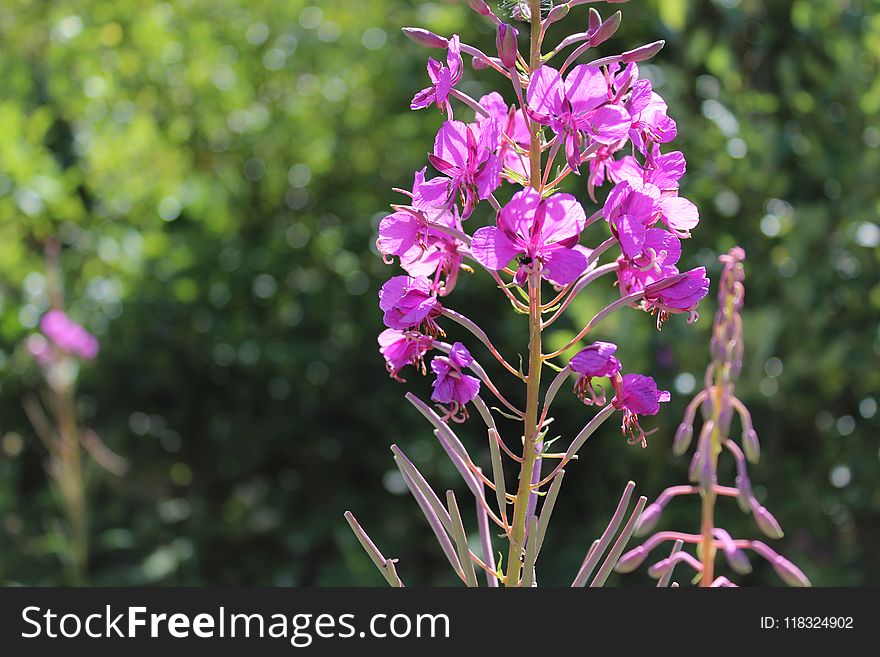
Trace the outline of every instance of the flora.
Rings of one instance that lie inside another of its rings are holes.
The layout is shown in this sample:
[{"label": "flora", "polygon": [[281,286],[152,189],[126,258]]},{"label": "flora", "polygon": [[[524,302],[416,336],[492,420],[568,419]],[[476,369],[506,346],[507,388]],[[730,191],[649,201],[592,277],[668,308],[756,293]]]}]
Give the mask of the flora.
[{"label": "flora", "polygon": [[[730,587],[735,585],[728,577],[715,575],[716,556],[720,551],[732,572],[742,575],[751,572],[752,567],[745,551],[749,550],[766,560],[785,583],[791,586],[810,586],[809,580],[799,568],[761,541],[748,539],[735,539],[715,522],[715,506],[718,498],[734,498],[743,512],[751,514],[761,532],[771,539],[779,539],[784,534],[777,520],[753,495],[746,462],[757,463],[760,453],[759,442],[748,409],[735,395],[735,383],[741,373],[744,349],[741,312],[745,295],[743,262],[746,253],[737,246],[718,258],[723,265],[718,294],[718,308],[713,325],[711,348],[712,359],[705,372],[705,387],[693,398],[675,435],[672,451],[678,456],[683,455],[691,445],[697,409],[701,409],[703,422],[689,468],[689,484],[670,487],[645,509],[638,522],[635,535],[645,535],[655,528],[666,505],[677,496],[698,494],[701,499],[700,534],[691,534],[675,531],[656,532],[642,544],[626,553],[617,564],[617,571],[629,572],[641,565],[655,548],[666,542],[674,543],[670,554],[652,565],[647,572],[660,581],[660,585],[668,585],[677,564],[682,563],[696,571],[696,580],[702,587]],[[717,474],[719,457],[726,452],[734,459],[736,469],[735,486],[720,485]],[[734,416],[738,416],[742,431],[740,443],[730,436]],[[696,547],[696,556],[682,549],[685,544]]]},{"label": "flora", "polygon": [[[651,430],[643,428],[644,416],[655,415],[671,396],[646,375],[627,372],[613,342],[587,340],[608,315],[630,307],[656,316],[657,330],[672,314],[682,314],[692,323],[709,284],[704,268],[683,272],[678,269],[682,243],[700,221],[697,207],[679,195],[678,182],[686,169],[683,154],[666,148],[677,132],[666,105],[637,67],[662,49],[660,41],[618,54],[596,56],[592,51],[613,35],[621,19],[620,11],[604,20],[593,7],[587,13],[587,30],[567,37],[546,53],[543,47],[547,28],[587,1],[577,0],[553,6],[534,0],[514,3],[510,16],[528,25],[528,50],[519,51],[519,29],[505,22],[483,0],[471,0],[468,5],[497,28],[496,55],[488,55],[454,35],[447,38],[417,27],[403,31],[420,45],[445,51],[445,66],[432,58],[428,64],[430,86],[414,95],[412,109],[438,108],[442,117],[428,161],[437,173],[429,178],[426,167],[415,173],[412,191],[396,190],[408,198],[380,223],[377,248],[389,264],[396,259],[407,274],[393,274],[378,293],[386,329],[379,337],[379,350],[393,379],[410,364],[424,375],[433,374],[431,405],[409,392],[405,397],[426,418],[475,499],[481,543],[479,555],[470,549],[456,496],[449,490],[444,502],[398,446],[392,446],[395,461],[457,576],[469,586],[477,585],[475,570],[484,570],[489,586],[530,586],[536,584],[536,564],[566,467],[600,425],[616,414],[628,443],[646,446]],[[450,296],[461,273],[480,271],[491,277],[529,333],[521,365],[515,366],[497,350],[488,333],[451,304]],[[624,524],[634,486],[629,482],[605,532],[592,546],[572,584],[602,586],[619,559],[647,500],[642,496]],[[547,353],[543,335],[564,316],[572,300],[595,284],[618,285],[621,297],[600,311],[563,348]],[[574,377],[573,393],[595,410],[563,452],[549,452],[550,409],[555,396]],[[466,55],[476,68],[492,68],[515,102],[510,106],[498,90],[477,100],[457,89]],[[465,420],[484,423],[491,455],[491,476],[486,476],[452,426]],[[369,555],[392,586],[403,585],[393,560],[385,558],[351,513],[345,515]],[[520,436],[501,436],[494,412],[516,420],[522,427]],[[478,359],[495,358],[509,379],[503,386],[493,380]],[[501,391],[511,383],[524,388],[525,407],[519,408]],[[582,202],[607,183],[607,199],[588,213]],[[512,464],[517,473],[515,490],[508,492],[506,472]],[[507,542],[506,554],[496,561],[495,535]],[[579,196],[559,191],[564,180],[580,191]],[[586,229],[602,237],[587,243]],[[574,64],[584,54],[593,61]],[[495,410],[484,397],[501,405]]]},{"label": "flora", "polygon": [[64,301],[60,263],[61,249],[57,240],[48,240],[46,247],[46,267],[50,290],[50,308],[41,319],[38,331],[27,337],[26,348],[38,365],[45,383],[45,389],[41,395],[29,394],[23,399],[24,411],[47,452],[46,469],[51,483],[55,485],[67,522],[61,553],[71,584],[82,584],[87,581],[89,542],[88,478],[90,462],[83,458],[83,449],[100,468],[118,476],[125,474],[129,463],[110,450],[93,429],[80,426],[76,406],[76,381],[81,364],[95,359],[99,351],[98,339],[63,311]]}]

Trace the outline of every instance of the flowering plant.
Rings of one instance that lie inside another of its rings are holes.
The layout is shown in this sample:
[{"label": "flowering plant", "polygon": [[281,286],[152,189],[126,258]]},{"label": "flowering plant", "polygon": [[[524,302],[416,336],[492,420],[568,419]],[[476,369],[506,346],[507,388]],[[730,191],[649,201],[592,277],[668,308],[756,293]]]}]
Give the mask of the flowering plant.
[{"label": "flowering plant", "polygon": [[[705,387],[690,402],[674,439],[673,452],[680,456],[687,451],[692,441],[695,417],[698,408],[702,409],[703,423],[689,469],[689,478],[693,485],[679,485],[668,488],[642,513],[635,531],[636,535],[645,535],[656,526],[666,505],[675,497],[683,495],[699,495],[701,499],[701,534],[665,531],[655,533],[642,544],[626,553],[616,566],[618,571],[629,572],[641,565],[653,549],[667,541],[674,542],[670,555],[651,566],[648,572],[663,585],[669,584],[676,564],[683,562],[697,572],[696,580],[704,587],[730,587],[735,585],[727,576],[715,576],[715,559],[719,549],[733,573],[748,574],[752,567],[744,550],[750,550],[768,561],[777,574],[790,586],[810,586],[809,580],[798,567],[760,540],[734,540],[726,530],[715,525],[715,504],[718,497],[734,497],[744,513],[751,513],[760,531],[771,539],[781,538],[783,533],[778,521],[758,500],[753,492],[747,470],[747,461],[757,462],[760,454],[759,442],[748,409],[734,394],[743,359],[742,310],[745,295],[743,262],[746,253],[736,246],[718,259],[724,264],[718,294],[718,308],[713,326],[711,346],[712,361],[705,372]],[[726,450],[733,457],[736,466],[735,487],[719,485],[717,474],[719,456]],[[734,414],[738,415],[742,431],[740,444],[729,436]],[[697,547],[697,557],[681,549],[686,543]]]},{"label": "flowering plant", "polygon": [[[430,58],[427,68],[431,84],[413,97],[412,109],[437,107],[443,116],[428,161],[438,174],[428,179],[427,167],[415,173],[412,190],[396,190],[407,197],[379,224],[377,248],[389,264],[396,258],[406,273],[389,278],[378,294],[386,330],[378,338],[389,374],[398,381],[407,365],[427,375],[426,359],[430,352],[434,408],[410,393],[405,396],[433,426],[436,436],[476,499],[482,554],[470,551],[456,498],[449,490],[445,505],[398,446],[391,447],[404,480],[420,506],[459,579],[476,586],[475,566],[485,571],[489,586],[528,586],[536,583],[535,566],[566,466],[603,422],[620,410],[622,432],[632,443],[644,446],[650,432],[641,427],[640,416],[654,415],[671,396],[646,375],[625,373],[613,342],[584,341],[609,314],[628,306],[656,315],[657,329],[673,314],[684,314],[691,323],[709,284],[703,267],[680,273],[681,242],[699,222],[697,207],[679,194],[679,181],[685,170],[684,156],[665,147],[676,135],[676,124],[637,64],[660,52],[662,41],[576,65],[579,58],[611,37],[621,22],[620,11],[605,20],[591,7],[585,31],[568,36],[547,53],[541,51],[548,27],[590,0],[574,0],[554,6],[538,0],[515,2],[510,15],[529,24],[529,52],[520,53],[518,29],[505,22],[482,0],[468,0],[471,8],[495,25],[497,58],[461,41],[457,35],[446,38],[421,28],[404,28],[406,35],[421,45],[445,51],[445,64]],[[497,349],[485,330],[448,303],[461,272],[486,271],[514,310],[528,319],[529,337],[525,366],[514,367]],[[599,312],[562,348],[546,354],[543,335],[587,287],[614,275],[622,296]],[[589,552],[573,584],[602,585],[622,552],[647,499],[641,497],[614,545],[608,548],[626,513],[634,484],[629,483],[606,531]],[[549,409],[555,397],[572,374],[576,396],[598,410],[562,453],[548,453]],[[512,404],[463,342],[443,340],[455,323],[525,389],[525,408]],[[492,68],[511,86],[516,103],[509,105],[497,91],[475,100],[458,88],[466,55],[476,68]],[[466,421],[474,407],[486,426],[492,458],[491,478],[476,465],[451,425]],[[383,556],[350,513],[345,515],[364,547],[391,585],[402,585],[393,562]],[[498,399],[504,415],[522,423],[521,450],[500,435],[484,394]],[[589,215],[577,197],[558,189],[574,173],[590,200],[606,181],[611,188],[604,203]],[[496,564],[489,523],[497,525],[508,544],[506,562]],[[502,452],[519,470],[515,491],[508,494]],[[587,227],[604,224],[604,236],[589,246],[581,242]],[[558,372],[544,390],[541,379],[546,368]],[[499,199],[506,182],[516,190],[506,203]],[[609,401],[597,380],[606,378],[613,395]],[[489,221],[472,232],[465,227],[483,217]],[[485,494],[486,486],[495,492],[495,509]],[[550,62],[572,49],[558,68]],[[557,464],[545,475],[545,460]]]}]

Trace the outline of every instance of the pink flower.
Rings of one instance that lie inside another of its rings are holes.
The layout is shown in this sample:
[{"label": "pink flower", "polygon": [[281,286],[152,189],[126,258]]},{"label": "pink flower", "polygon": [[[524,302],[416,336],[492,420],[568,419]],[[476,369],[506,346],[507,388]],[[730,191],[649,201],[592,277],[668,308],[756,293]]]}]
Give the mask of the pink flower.
[{"label": "pink flower", "polygon": [[395,276],[385,283],[379,291],[379,306],[384,312],[383,321],[388,328],[403,330],[417,329],[421,327],[432,337],[443,333],[434,320],[442,312],[442,307],[432,292],[430,281],[423,277]]},{"label": "pink flower", "polygon": [[[413,277],[435,277],[433,288],[440,294],[445,295],[450,293],[454,287],[462,262],[460,250],[463,246],[462,242],[451,235],[430,225],[434,224],[461,231],[461,224],[455,208],[451,211],[434,204],[440,199],[445,203],[448,188],[447,179],[441,178],[424,182],[424,170],[415,173],[415,182],[412,194],[413,206],[404,208],[382,219],[378,231],[377,248],[390,265],[390,256],[399,256],[401,266]],[[438,179],[442,184],[435,184]]]},{"label": "pink flower", "polygon": [[483,227],[475,232],[471,245],[471,252],[474,258],[489,270],[503,269],[514,257],[518,257],[518,268],[515,280],[520,286],[526,281],[530,271],[539,266],[544,278],[556,284],[564,285],[572,282],[585,271],[588,263],[587,257],[577,247],[580,234],[585,227],[586,217],[582,206],[570,194],[555,194],[544,200],[536,190],[528,188],[515,194],[509,203],[498,213],[497,226]]},{"label": "pink flower", "polygon": [[480,380],[475,377],[462,373],[463,369],[469,367],[473,362],[473,358],[462,343],[456,342],[452,346],[448,357],[442,356],[436,356],[431,363],[431,369],[436,375],[436,379],[432,384],[433,390],[431,398],[435,402],[451,405],[449,417],[466,419],[467,414],[464,406],[476,397],[480,389]]},{"label": "pink flower", "polygon": [[630,97],[625,106],[632,118],[632,123],[629,135],[635,147],[643,154],[650,152],[650,145],[654,143],[666,143],[674,139],[677,133],[676,122],[667,116],[668,107],[661,97],[653,91],[652,85],[649,80],[642,79],[633,83]]},{"label": "pink flower", "polygon": [[412,365],[424,375],[426,371],[424,360],[424,356],[433,346],[433,339],[416,331],[403,331],[392,329],[385,329],[378,337],[379,350],[386,362],[386,368],[392,378],[401,382],[406,381],[398,376],[398,372],[407,365]]},{"label": "pink flower", "polygon": [[479,122],[478,136],[471,127],[460,121],[446,121],[436,135],[433,153],[429,155],[429,160],[436,169],[450,178],[450,202],[457,191],[462,198],[462,220],[469,217],[477,201],[488,198],[500,185],[501,159],[494,153],[498,148],[500,136],[500,127],[497,121],[490,117]]},{"label": "pink flower", "polygon": [[640,252],[631,259],[621,256],[618,260],[617,276],[621,294],[624,296],[644,289],[646,285],[669,277],[679,273],[675,265],[681,256],[681,244],[677,237],[663,229],[655,228],[648,228],[641,243]]},{"label": "pink flower", "polygon": [[688,322],[691,323],[699,317],[695,310],[698,303],[708,293],[709,285],[709,280],[706,276],[705,267],[699,267],[687,272],[647,285],[644,291],[644,302],[647,309],[652,312],[658,310],[660,314],[658,318],[658,325],[667,318],[669,314],[689,312]]},{"label": "pink flower", "polygon": [[642,254],[647,228],[657,221],[660,191],[652,185],[634,186],[627,182],[622,182],[615,186],[609,194],[604,205],[603,213],[619,243],[624,256],[631,260]]},{"label": "pink flower", "polygon": [[[488,111],[489,115],[496,120],[501,127],[502,133],[526,152],[530,146],[530,137],[528,127],[521,111],[514,106],[508,106],[498,92],[492,92],[480,98],[479,104]],[[501,137],[497,153],[505,168],[523,178],[528,178],[528,158],[516,152],[516,151],[506,138]],[[472,130],[475,124],[471,124]]]},{"label": "pink flower", "polygon": [[528,110],[532,118],[543,125],[549,125],[563,143],[568,163],[573,172],[578,173],[581,160],[581,149],[584,141],[610,145],[625,138],[633,123],[627,110],[610,102],[610,91],[606,77],[600,68],[583,65],[576,66],[567,74],[564,83],[559,72],[545,64],[532,74],[527,91]]},{"label": "pink flower", "polygon": [[40,324],[40,329],[45,336],[59,348],[62,352],[88,360],[94,359],[98,353],[99,345],[97,339],[84,328],[72,320],[62,310],[51,310],[42,317]]},{"label": "pink flower", "polygon": [[461,80],[463,65],[461,54],[459,35],[454,35],[447,41],[447,65],[445,66],[432,58],[428,59],[427,70],[432,85],[418,92],[411,101],[411,109],[416,110],[425,108],[432,104],[436,104],[439,109],[448,111],[448,97],[453,86]]},{"label": "pink flower", "polygon": [[593,388],[592,383],[592,377],[613,377],[621,371],[621,364],[614,355],[617,348],[616,344],[605,342],[597,341],[578,352],[569,362],[570,369],[579,374],[574,387],[575,394],[587,405],[594,403],[599,404],[605,404],[604,395]]},{"label": "pink flower", "polygon": [[624,434],[630,436],[629,440],[631,444],[640,443],[643,447],[647,447],[646,438],[649,434],[642,429],[638,421],[638,415],[656,415],[660,409],[660,403],[670,401],[672,395],[667,391],[659,390],[654,380],[650,377],[637,374],[628,374],[615,379],[615,388],[616,394],[612,402],[614,407],[623,411],[622,429]]}]

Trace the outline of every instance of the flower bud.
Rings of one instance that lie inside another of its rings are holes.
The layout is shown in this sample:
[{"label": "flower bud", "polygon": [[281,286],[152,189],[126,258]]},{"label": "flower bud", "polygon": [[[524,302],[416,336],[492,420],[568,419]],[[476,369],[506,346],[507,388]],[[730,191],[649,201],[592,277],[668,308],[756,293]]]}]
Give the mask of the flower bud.
[{"label": "flower bud", "polygon": [[759,504],[753,498],[752,503],[752,512],[756,523],[761,531],[770,538],[778,539],[784,536],[782,529],[775,517],[764,507]]},{"label": "flower bud", "polygon": [[645,508],[641,514],[634,532],[634,536],[643,536],[653,530],[662,515],[663,507],[656,503],[652,503]]},{"label": "flower bud", "polygon": [[560,20],[568,14],[570,9],[568,4],[560,4],[562,5],[557,5],[550,10],[545,19],[545,27]]},{"label": "flower bud", "polygon": [[810,587],[811,583],[803,572],[789,560],[781,556],[777,556],[770,564],[787,585],[794,587]]},{"label": "flower bud", "polygon": [[588,19],[588,26],[587,33],[591,35],[595,33],[598,29],[602,23],[601,15],[599,13],[596,9],[591,7],[589,10]]},{"label": "flower bud", "polygon": [[518,50],[517,37],[518,39],[518,31],[510,25],[505,23],[499,23],[496,38],[496,46],[499,57],[504,67],[510,69],[515,67]]},{"label": "flower bud", "polygon": [[717,477],[714,465],[711,457],[707,454],[700,467],[699,476],[699,482],[704,491],[710,491],[717,482]]},{"label": "flower bud", "polygon": [[760,456],[760,446],[757,434],[753,429],[748,429],[742,432],[742,441],[743,447],[747,460],[752,463],[757,463]]},{"label": "flower bud", "polygon": [[751,506],[752,492],[750,482],[747,476],[739,475],[735,477],[735,484],[738,491],[736,500],[739,507],[743,513],[749,513],[751,510]]},{"label": "flower bud", "polygon": [[491,10],[484,0],[466,0],[469,7],[477,13],[483,16],[489,16],[492,14]]},{"label": "flower bud", "polygon": [[638,546],[625,554],[620,558],[614,568],[616,572],[623,573],[628,573],[633,571],[643,563],[648,554],[648,552],[644,546]]},{"label": "flower bud", "polygon": [[682,422],[676,431],[674,438],[672,450],[675,456],[681,456],[686,452],[691,443],[693,434],[693,428],[692,424]]},{"label": "flower bud", "polygon": [[625,63],[639,62],[644,61],[653,57],[665,46],[665,40],[659,40],[632,50],[622,53],[621,60]]},{"label": "flower bud", "polygon": [[527,0],[516,0],[515,4],[511,7],[510,12],[512,18],[525,22],[531,22],[531,10]]},{"label": "flower bud", "polygon": [[741,575],[749,574],[752,570],[751,564],[747,556],[743,550],[734,547],[730,548],[725,547],[724,552],[725,559],[732,570]]},{"label": "flower bud", "polygon": [[590,46],[595,47],[606,41],[615,34],[620,25],[622,18],[621,12],[617,11],[597,28],[594,33],[591,29]]},{"label": "flower bud", "polygon": [[405,27],[401,29],[407,37],[416,43],[424,47],[446,49],[448,40],[426,29],[413,27]]},{"label": "flower bud", "polygon": [[699,478],[699,470],[702,460],[699,452],[695,452],[692,458],[689,466],[688,475],[688,480],[691,482],[697,482]]}]

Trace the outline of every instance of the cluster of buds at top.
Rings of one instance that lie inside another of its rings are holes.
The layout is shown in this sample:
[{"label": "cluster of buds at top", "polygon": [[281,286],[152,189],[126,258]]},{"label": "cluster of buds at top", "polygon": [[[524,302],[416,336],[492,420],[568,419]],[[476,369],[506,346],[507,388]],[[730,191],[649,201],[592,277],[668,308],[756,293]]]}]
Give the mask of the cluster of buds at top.
[{"label": "cluster of buds at top", "polygon": [[[692,443],[694,421],[698,409],[702,410],[703,422],[689,468],[690,485],[668,487],[641,515],[635,535],[645,535],[655,528],[666,505],[679,495],[700,495],[702,499],[701,533],[695,534],[667,531],[657,532],[642,544],[625,554],[617,565],[617,570],[627,572],[636,569],[658,545],[668,541],[675,544],[669,556],[651,566],[648,572],[654,577],[668,581],[676,564],[684,562],[696,570],[702,586],[735,586],[728,577],[714,575],[715,554],[721,550],[730,569],[739,575],[752,571],[745,550],[750,550],[767,560],[783,581],[792,586],[809,586],[809,580],[795,565],[761,541],[733,539],[727,531],[714,525],[714,506],[717,497],[734,497],[744,513],[751,513],[760,531],[771,539],[781,538],[783,533],[777,520],[753,495],[746,462],[757,462],[760,454],[758,437],[753,427],[749,411],[735,395],[735,383],[742,369],[744,343],[741,311],[744,303],[744,251],[738,246],[719,258],[723,266],[711,342],[712,361],[707,368],[704,387],[689,404],[674,437],[673,452],[678,456],[685,454]],[[719,485],[717,474],[719,457],[725,450],[734,458],[737,473],[734,486]],[[731,426],[734,415],[738,415],[742,431],[739,444],[731,436]],[[698,558],[681,549],[684,544],[698,545]]]},{"label": "cluster of buds at top", "polygon": [[[442,118],[424,168],[415,172],[411,188],[394,190],[406,197],[379,223],[376,247],[387,263],[398,262],[403,271],[384,283],[378,298],[386,328],[378,340],[390,377],[402,382],[401,371],[410,365],[423,374],[434,374],[431,397],[437,411],[411,394],[406,397],[430,422],[476,498],[483,518],[496,523],[511,544],[506,573],[495,567],[493,549],[486,549],[480,561],[496,584],[523,585],[531,578],[527,542],[537,518],[537,505],[584,442],[609,417],[620,410],[622,431],[631,443],[645,445],[647,435],[638,417],[656,414],[669,396],[648,376],[623,372],[613,342],[593,342],[591,334],[609,314],[630,306],[657,316],[657,327],[673,313],[697,319],[696,306],[709,290],[704,267],[680,272],[681,243],[700,222],[697,207],[679,194],[679,182],[685,172],[685,156],[666,147],[678,133],[665,102],[639,71],[638,63],[657,54],[663,41],[578,64],[579,57],[612,37],[621,20],[620,11],[605,20],[591,7],[585,32],[570,35],[545,54],[541,47],[548,27],[585,2],[552,3],[535,0],[512,3],[509,16],[527,22],[528,28],[509,25],[483,0],[469,0],[468,6],[495,26],[497,53],[489,55],[455,35],[441,36],[421,28],[405,28],[403,32],[419,45],[445,52],[427,62],[428,85],[413,96],[411,109],[437,108]],[[519,368],[501,355],[486,331],[448,302],[462,274],[486,272],[517,314],[528,316],[530,338]],[[619,288],[621,297],[603,309],[562,348],[546,354],[541,336],[591,284],[611,279]],[[586,404],[600,407],[564,453],[547,453],[548,410],[556,394],[570,376],[576,375],[575,393]],[[520,466],[517,494],[505,495],[501,455],[493,465],[494,479],[485,478],[449,425],[468,419],[475,407],[486,426],[492,449],[501,449]],[[455,554],[452,509],[441,512],[419,474],[407,466],[406,475],[429,511],[429,520],[457,573],[467,582],[466,554]],[[474,99],[459,88],[467,56],[476,68],[495,70],[512,97],[510,103],[498,90]],[[511,403],[478,360],[486,353],[525,387],[525,409]],[[522,423],[522,434],[509,442],[523,446],[517,455],[499,435],[485,395],[495,397],[506,416]],[[607,198],[588,214],[577,195],[559,191],[565,181],[580,180],[575,191],[595,202],[597,189],[610,182]],[[559,373],[544,391],[541,384],[541,371],[546,365]],[[498,509],[492,509],[482,493],[484,485],[496,490]],[[454,329],[476,344],[442,340]],[[544,461],[556,458],[559,464],[544,477]],[[613,397],[607,401],[599,379],[606,378]],[[529,50],[520,52],[520,38],[529,34]],[[591,226],[594,238],[583,239]]]}]

